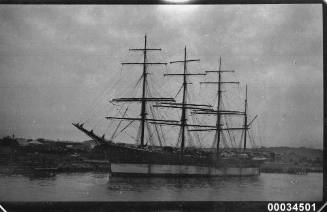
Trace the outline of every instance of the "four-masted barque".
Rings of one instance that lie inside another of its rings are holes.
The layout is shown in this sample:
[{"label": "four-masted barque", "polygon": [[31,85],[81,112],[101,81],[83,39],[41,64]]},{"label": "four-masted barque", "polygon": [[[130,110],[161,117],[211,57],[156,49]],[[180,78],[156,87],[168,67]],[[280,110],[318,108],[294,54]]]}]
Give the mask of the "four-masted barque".
[{"label": "four-masted barque", "polygon": [[[247,137],[247,132],[250,126],[256,117],[252,121],[248,122],[247,106],[247,88],[244,106],[244,111],[228,110],[223,109],[221,104],[222,100],[222,84],[237,84],[240,82],[226,81],[222,81],[222,74],[235,71],[221,69],[221,57],[219,62],[219,66],[217,70],[207,71],[203,73],[190,73],[187,68],[189,63],[199,61],[199,59],[189,59],[187,55],[187,50],[185,46],[184,51],[184,59],[170,62],[170,64],[177,63],[183,64],[183,73],[165,73],[167,77],[180,77],[182,81],[180,92],[182,95],[181,101],[177,102],[175,98],[167,97],[157,97],[149,96],[147,91],[148,85],[149,66],[156,65],[167,65],[167,63],[161,62],[149,62],[147,53],[162,50],[158,48],[149,48],[147,44],[147,38],[145,35],[143,48],[131,49],[129,51],[139,51],[143,53],[143,62],[123,63],[121,65],[137,65],[143,67],[142,80],[142,93],[140,97],[117,98],[112,99],[111,102],[139,103],[141,111],[139,117],[125,117],[126,112],[122,117],[110,116],[106,118],[112,121],[118,121],[119,125],[123,122],[139,122],[138,143],[133,145],[115,142],[102,136],[99,136],[92,130],[85,129],[84,124],[77,123],[73,123],[74,126],[95,141],[99,145],[95,148],[103,152],[104,157],[110,162],[111,175],[130,175],[134,176],[138,175],[151,176],[246,176],[259,175],[260,161],[246,151]],[[215,85],[214,89],[217,90],[217,104],[215,108],[211,105],[205,104],[197,104],[189,102],[187,96],[188,92],[189,78],[195,76],[201,77],[210,74],[217,77],[217,81],[205,81],[200,83]],[[159,132],[158,128],[165,125],[179,127],[178,146],[164,146],[161,141],[159,145],[149,145],[145,137],[145,131],[149,125],[153,125],[153,129]],[[215,147],[214,151],[209,151],[204,149],[186,146],[187,140],[187,134],[194,131],[214,132]],[[240,130],[244,132],[243,141],[243,148],[239,149],[228,156],[224,155],[220,149],[222,136],[223,132],[235,131]],[[162,119],[150,116],[153,109],[160,110],[160,108],[172,109],[179,110],[181,115],[178,120]],[[189,114],[194,115],[214,115],[216,120],[214,124],[195,124],[189,122]],[[243,125],[239,127],[230,127],[222,122],[222,116],[244,116]]]}]

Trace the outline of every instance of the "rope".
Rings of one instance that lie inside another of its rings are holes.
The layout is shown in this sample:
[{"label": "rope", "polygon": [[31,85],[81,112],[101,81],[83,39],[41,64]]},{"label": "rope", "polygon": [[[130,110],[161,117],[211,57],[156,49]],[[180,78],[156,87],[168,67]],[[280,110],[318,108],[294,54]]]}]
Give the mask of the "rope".
[{"label": "rope", "polygon": [[217,131],[214,136],[214,141],[212,143],[212,148],[215,148],[217,145],[217,134],[218,136]]},{"label": "rope", "polygon": [[153,141],[153,136],[152,138],[153,134],[153,131],[152,133],[150,127],[147,123],[145,124],[147,129],[148,129],[148,140],[151,145],[155,145],[155,143]]},{"label": "rope", "polygon": [[[120,120],[120,122],[118,124],[111,137],[111,139],[113,139],[115,135],[123,120]],[[128,109],[127,107],[123,115],[124,118]]]},{"label": "rope", "polygon": [[181,142],[181,138],[182,134],[181,136],[182,132],[181,128],[180,128],[177,141],[176,146],[177,147],[179,147]]},{"label": "rope", "polygon": [[193,140],[192,135],[191,137],[190,131],[187,130],[187,126],[186,128],[186,131],[189,138],[188,140],[189,142],[190,147],[191,146],[195,146]]},{"label": "rope", "polygon": [[241,136],[239,144],[239,148],[241,149],[242,147],[242,142],[243,144],[242,140],[243,142],[244,131],[242,130]]}]

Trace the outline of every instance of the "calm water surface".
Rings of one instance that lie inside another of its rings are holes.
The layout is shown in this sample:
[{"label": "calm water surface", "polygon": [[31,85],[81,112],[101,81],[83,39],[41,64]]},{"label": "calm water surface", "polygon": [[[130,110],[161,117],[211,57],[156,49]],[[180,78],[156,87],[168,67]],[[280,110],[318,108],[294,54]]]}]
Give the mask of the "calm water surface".
[{"label": "calm water surface", "polygon": [[209,178],[182,178],[178,179],[172,178],[125,178],[116,177],[108,178],[108,174],[100,173],[71,173],[67,174],[58,174],[51,176],[27,175],[0,175],[0,201],[181,201],[185,200],[200,201],[262,201],[266,200],[285,201],[322,201],[322,189],[323,177],[322,173],[311,173],[307,175],[275,174],[269,174],[263,173],[259,176],[251,177],[222,177],[207,179]]}]

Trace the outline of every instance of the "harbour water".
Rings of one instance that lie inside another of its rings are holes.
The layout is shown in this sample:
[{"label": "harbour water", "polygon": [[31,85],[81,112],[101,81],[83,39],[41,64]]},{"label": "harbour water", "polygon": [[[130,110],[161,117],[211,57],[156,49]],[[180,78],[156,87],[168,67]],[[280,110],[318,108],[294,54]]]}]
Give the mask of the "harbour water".
[{"label": "harbour water", "polygon": [[35,174],[21,175],[0,175],[0,201],[322,201],[322,189],[323,177],[322,173],[310,173],[306,175],[278,174],[272,173],[263,173],[259,176],[251,177],[227,177],[205,178],[145,178],[109,177],[107,173],[93,173],[90,172],[86,173]]}]

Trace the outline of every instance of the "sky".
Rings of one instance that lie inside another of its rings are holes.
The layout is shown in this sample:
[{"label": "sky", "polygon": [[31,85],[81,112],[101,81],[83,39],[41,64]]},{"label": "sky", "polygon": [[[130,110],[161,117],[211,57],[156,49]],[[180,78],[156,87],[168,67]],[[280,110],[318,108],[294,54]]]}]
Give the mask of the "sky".
[{"label": "sky", "polygon": [[[89,139],[70,124],[97,116],[103,119],[109,114],[98,113],[97,107],[108,109],[108,100],[129,85],[129,81],[138,78],[140,72],[130,68],[124,69],[125,79],[117,84],[117,79],[121,78],[122,68],[120,63],[131,59],[141,59],[128,52],[128,48],[142,48],[146,33],[151,47],[162,48],[159,58],[166,61],[183,58],[183,48],[187,46],[189,58],[200,58],[200,63],[194,66],[194,72],[217,69],[219,57],[222,57],[223,68],[235,70],[235,79],[241,82],[240,87],[243,91],[246,83],[248,87],[248,99],[250,119],[257,115],[256,124],[259,145],[268,146],[282,146],[323,148],[323,74],[322,9],[320,4],[286,5],[277,5],[105,5],[0,5],[0,136],[4,136],[14,134],[18,137],[59,139],[80,141]],[[172,80],[170,85],[174,87],[176,83]]]}]

